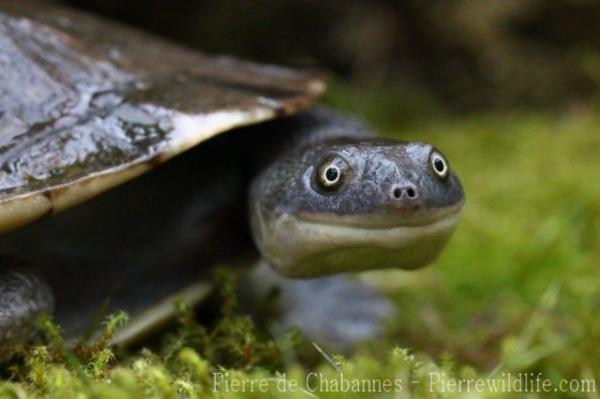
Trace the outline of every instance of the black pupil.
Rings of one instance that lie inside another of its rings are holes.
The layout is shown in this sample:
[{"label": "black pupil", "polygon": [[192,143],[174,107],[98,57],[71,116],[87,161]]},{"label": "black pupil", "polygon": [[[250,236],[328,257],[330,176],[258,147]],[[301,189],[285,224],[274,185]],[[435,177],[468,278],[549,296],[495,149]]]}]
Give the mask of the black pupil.
[{"label": "black pupil", "polygon": [[440,159],[439,158],[434,161],[434,166],[437,171],[440,172],[440,173],[444,171],[445,167],[444,162]]},{"label": "black pupil", "polygon": [[326,179],[330,182],[334,182],[338,177],[339,173],[337,169],[332,167],[331,167],[326,170],[325,175]]}]

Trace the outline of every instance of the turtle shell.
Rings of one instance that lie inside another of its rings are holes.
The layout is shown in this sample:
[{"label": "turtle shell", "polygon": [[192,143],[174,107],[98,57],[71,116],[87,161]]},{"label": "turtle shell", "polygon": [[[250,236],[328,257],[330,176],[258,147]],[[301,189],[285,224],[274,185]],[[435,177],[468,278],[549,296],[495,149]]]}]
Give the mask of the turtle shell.
[{"label": "turtle shell", "polygon": [[183,48],[148,34],[73,10],[21,0],[0,1],[0,232],[5,232],[74,205],[141,174],[174,156],[218,134],[239,126],[256,123],[296,112],[310,105],[326,89],[323,80],[316,74],[238,60],[227,56],[212,56]]}]

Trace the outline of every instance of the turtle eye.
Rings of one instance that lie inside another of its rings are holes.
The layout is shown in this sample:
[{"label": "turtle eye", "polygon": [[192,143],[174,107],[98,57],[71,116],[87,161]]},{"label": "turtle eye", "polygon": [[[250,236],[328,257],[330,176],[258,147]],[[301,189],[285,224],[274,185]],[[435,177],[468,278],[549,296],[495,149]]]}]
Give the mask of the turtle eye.
[{"label": "turtle eye", "polygon": [[430,161],[431,167],[434,173],[440,178],[444,179],[448,176],[449,172],[449,168],[448,163],[445,159],[440,153],[436,151],[432,151],[430,157]]},{"label": "turtle eye", "polygon": [[344,183],[348,169],[348,166],[345,160],[338,156],[328,156],[319,165],[316,170],[316,182],[319,188],[320,188],[324,191],[331,192],[339,189]]}]

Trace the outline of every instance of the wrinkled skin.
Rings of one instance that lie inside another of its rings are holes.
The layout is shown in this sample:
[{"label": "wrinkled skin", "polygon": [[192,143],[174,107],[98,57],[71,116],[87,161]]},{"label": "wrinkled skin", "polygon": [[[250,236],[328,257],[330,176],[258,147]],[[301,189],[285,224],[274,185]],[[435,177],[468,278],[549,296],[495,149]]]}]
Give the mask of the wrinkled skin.
[{"label": "wrinkled skin", "polygon": [[[345,218],[359,223],[377,226],[419,223],[433,218],[431,213],[460,205],[463,199],[462,187],[454,173],[445,178],[439,178],[430,168],[430,153],[436,149],[430,145],[421,143],[403,143],[373,139],[360,140],[348,140],[344,143],[325,144],[301,149],[287,159],[275,163],[258,178],[253,193],[255,202],[263,202],[275,212],[318,217],[329,214],[336,216],[340,222]],[[340,163],[344,169],[344,181],[338,189],[329,191],[318,184],[318,168],[323,163]],[[411,187],[414,191],[414,199],[401,190],[399,197],[393,193],[395,189],[403,190]]]},{"label": "wrinkled skin", "polygon": [[[327,110],[313,111],[312,118],[330,123],[329,130],[317,130],[266,168],[251,185],[250,209],[256,241],[265,256],[282,274],[295,277],[311,277],[344,272],[397,267],[414,268],[429,263],[440,252],[454,228],[464,201],[462,186],[442,154],[431,145],[422,143],[408,143],[370,138],[371,132],[356,120],[344,118]],[[335,180],[330,186],[325,173],[332,173]],[[315,145],[316,135],[321,139],[320,144]]]},{"label": "wrinkled skin", "polygon": [[[218,137],[149,173],[78,207],[5,235],[0,243],[0,251],[21,254],[40,267],[40,276],[21,281],[23,291],[44,279],[55,297],[56,318],[70,337],[85,331],[105,297],[111,299],[110,313],[122,308],[134,317],[155,302],[183,288],[214,264],[222,264],[248,248],[252,238],[263,258],[258,279],[251,276],[241,287],[249,294],[260,297],[275,287],[280,293],[278,306],[283,327],[295,326],[316,341],[340,350],[359,340],[372,338],[381,332],[381,322],[392,314],[393,306],[373,290],[346,276],[316,277],[379,268],[414,268],[433,261],[451,234],[463,201],[462,188],[452,172],[441,178],[432,169],[431,154],[439,153],[429,145],[375,140],[371,131],[360,121],[329,111],[319,109]],[[25,331],[35,311],[6,315],[5,332],[12,337]],[[324,177],[323,159],[344,173],[344,182],[324,190],[318,179]],[[31,309],[49,309],[48,298],[40,298],[27,305]],[[22,290],[7,278],[12,293]],[[283,276],[314,278],[309,280],[291,279]]]},{"label": "wrinkled skin", "polygon": [[[193,52],[145,34],[85,14],[48,4],[21,0],[0,0],[0,155],[0,261],[0,347],[29,338],[36,315],[52,311],[68,337],[80,336],[92,326],[98,311],[126,310],[134,320],[143,319],[144,310],[186,289],[214,264],[226,264],[255,245],[269,274],[254,281],[279,288],[283,326],[295,325],[318,342],[330,342],[339,346],[378,334],[381,319],[389,316],[392,307],[373,290],[343,276],[317,277],[378,268],[417,268],[434,260],[454,229],[462,203],[462,188],[441,154],[428,145],[375,140],[372,132],[359,120],[321,109],[284,119],[308,107],[324,89],[323,80],[312,74]],[[228,134],[223,131],[272,119],[282,119]],[[316,278],[312,280],[293,280],[282,276]]]}]

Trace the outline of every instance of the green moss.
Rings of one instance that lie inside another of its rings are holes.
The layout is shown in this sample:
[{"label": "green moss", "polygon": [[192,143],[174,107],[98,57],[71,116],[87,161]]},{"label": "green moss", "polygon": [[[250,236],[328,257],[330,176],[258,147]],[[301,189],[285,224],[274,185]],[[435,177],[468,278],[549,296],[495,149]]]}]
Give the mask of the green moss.
[{"label": "green moss", "polygon": [[[23,349],[5,368],[6,381],[0,384],[0,397],[96,397],[100,398],[177,397],[277,397],[294,398],[373,397],[373,393],[311,392],[317,377],[306,384],[306,377],[315,373],[330,383],[339,379],[366,381],[401,381],[403,392],[389,392],[379,397],[464,397],[431,383],[432,376],[503,379],[507,373],[539,373],[557,386],[561,380],[600,380],[600,319],[597,314],[600,303],[600,119],[593,111],[554,115],[518,113],[475,115],[460,119],[437,113],[426,115],[416,105],[412,117],[404,119],[394,114],[393,95],[378,109],[375,97],[358,96],[347,90],[337,90],[332,101],[354,112],[366,114],[386,136],[431,141],[444,151],[463,180],[468,198],[463,219],[447,250],[433,267],[418,272],[375,272],[364,277],[387,292],[398,304],[398,314],[390,323],[385,339],[362,346],[354,355],[343,357],[326,352],[328,359],[294,334],[275,340],[263,335],[248,318],[238,313],[234,299],[235,282],[228,273],[220,273],[222,315],[213,326],[199,325],[188,308],[180,307],[178,329],[167,333],[161,344],[129,353],[114,352],[106,343],[125,318],[119,314],[106,323],[99,340],[71,349],[66,348],[55,325],[46,320],[42,324],[45,337],[44,345]],[[231,381],[267,381],[267,392],[213,393],[215,372]],[[595,393],[569,392],[533,393],[529,397],[598,397],[599,385]],[[516,395],[486,392],[472,397],[512,397]],[[315,364],[298,362],[308,353],[320,360]]]}]

